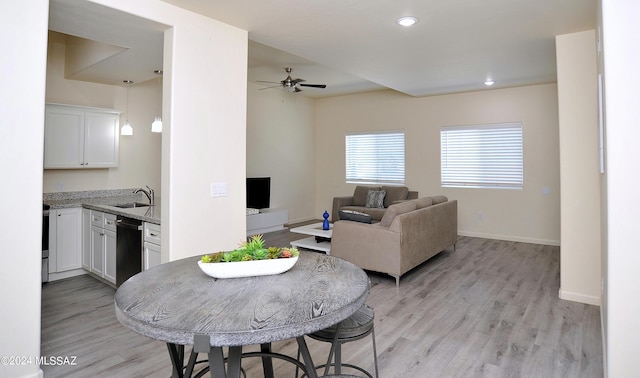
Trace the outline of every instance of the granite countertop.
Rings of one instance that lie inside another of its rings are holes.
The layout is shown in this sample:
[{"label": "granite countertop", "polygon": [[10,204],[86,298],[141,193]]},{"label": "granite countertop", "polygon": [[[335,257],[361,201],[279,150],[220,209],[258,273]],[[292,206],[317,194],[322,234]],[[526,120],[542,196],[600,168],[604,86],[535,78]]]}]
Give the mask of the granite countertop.
[{"label": "granite countertop", "polygon": [[143,193],[133,194],[134,189],[119,189],[117,190],[85,191],[79,192],[69,192],[47,193],[43,193],[43,203],[51,206],[51,209],[56,209],[77,207],[81,207],[113,214],[152,223],[159,224],[161,219],[160,202],[159,198],[155,199],[156,205],[152,206],[131,208],[118,208],[113,205],[137,202],[148,203],[148,200]]}]

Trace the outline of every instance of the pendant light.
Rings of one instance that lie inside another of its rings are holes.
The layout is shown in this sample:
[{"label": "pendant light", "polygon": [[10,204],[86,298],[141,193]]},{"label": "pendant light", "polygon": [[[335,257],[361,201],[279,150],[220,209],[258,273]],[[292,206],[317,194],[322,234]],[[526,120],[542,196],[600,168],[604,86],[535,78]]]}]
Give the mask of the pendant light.
[{"label": "pendant light", "polygon": [[157,133],[161,133],[162,131],[162,122],[161,117],[155,117],[155,119],[152,124],[151,127],[151,132]]},{"label": "pendant light", "polygon": [[[151,128],[151,132],[156,133],[162,133],[162,120],[160,116],[157,116],[153,122],[152,123]],[[164,72],[160,69],[155,69],[157,70],[153,70],[154,74],[162,76]]]},{"label": "pendant light", "polygon": [[[121,128],[121,132],[120,130],[121,135],[130,136],[134,135],[133,134],[133,129],[128,119],[128,92],[129,90],[127,86],[126,91],[126,121],[122,127]],[[132,84],[133,82],[129,80],[122,81],[126,84]]]}]

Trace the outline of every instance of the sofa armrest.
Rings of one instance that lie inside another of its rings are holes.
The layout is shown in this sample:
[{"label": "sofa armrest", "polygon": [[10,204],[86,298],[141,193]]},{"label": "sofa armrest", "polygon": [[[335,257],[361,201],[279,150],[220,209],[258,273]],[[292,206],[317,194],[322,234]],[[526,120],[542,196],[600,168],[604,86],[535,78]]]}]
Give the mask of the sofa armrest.
[{"label": "sofa armrest", "polygon": [[401,237],[401,233],[393,231],[386,227],[382,227],[378,224],[371,224],[342,220],[334,223],[331,244],[331,256],[339,257],[355,264],[363,269],[387,273],[393,275],[400,275],[400,263],[401,257],[400,253]]},{"label": "sofa armrest", "polygon": [[339,210],[343,207],[352,205],[353,201],[353,196],[343,196],[341,197],[334,197],[332,206],[331,221],[335,222],[339,220]]}]

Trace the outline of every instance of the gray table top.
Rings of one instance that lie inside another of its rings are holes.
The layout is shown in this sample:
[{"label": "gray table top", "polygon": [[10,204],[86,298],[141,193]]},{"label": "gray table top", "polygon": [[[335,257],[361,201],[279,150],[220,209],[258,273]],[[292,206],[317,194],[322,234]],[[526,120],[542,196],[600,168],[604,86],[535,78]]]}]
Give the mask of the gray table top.
[{"label": "gray table top", "polygon": [[122,324],[138,333],[157,340],[182,345],[193,345],[194,335],[209,335],[211,346],[232,346],[260,344],[297,337],[323,329],[341,321],[355,312],[364,304],[369,292],[370,283],[366,273],[358,267],[344,260],[319,253],[301,252],[296,265],[288,271],[277,275],[224,279],[214,279],[204,274],[197,265],[198,257],[187,258],[164,264],[136,275],[120,286],[115,295],[115,308],[117,317]]}]

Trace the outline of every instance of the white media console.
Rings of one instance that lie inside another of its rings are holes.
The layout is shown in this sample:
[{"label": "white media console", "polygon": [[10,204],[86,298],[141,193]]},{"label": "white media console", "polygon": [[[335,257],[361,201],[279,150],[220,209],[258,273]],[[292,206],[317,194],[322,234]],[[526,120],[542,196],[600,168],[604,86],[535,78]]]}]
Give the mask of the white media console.
[{"label": "white media console", "polygon": [[246,227],[247,231],[247,236],[251,236],[257,234],[263,234],[284,229],[284,225],[288,223],[288,211],[285,209],[261,209],[259,213],[247,215]]}]

